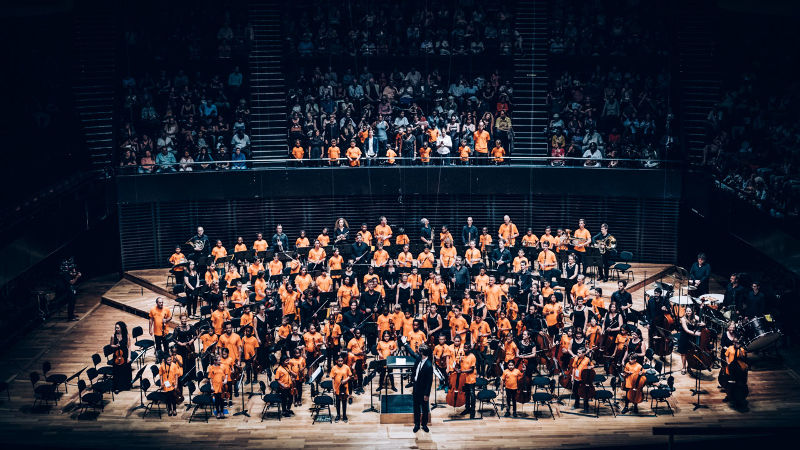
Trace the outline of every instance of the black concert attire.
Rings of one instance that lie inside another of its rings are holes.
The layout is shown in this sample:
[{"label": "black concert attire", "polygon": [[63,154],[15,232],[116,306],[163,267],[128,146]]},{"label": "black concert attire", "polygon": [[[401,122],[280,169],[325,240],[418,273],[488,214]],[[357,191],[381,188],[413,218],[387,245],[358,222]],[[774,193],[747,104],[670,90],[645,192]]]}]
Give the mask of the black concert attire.
[{"label": "black concert attire", "polygon": [[75,316],[76,293],[77,291],[75,283],[77,281],[76,276],[76,271],[74,268],[66,267],[65,268],[62,263],[62,267],[60,271],[60,276],[64,286],[64,293],[66,297],[67,309],[67,316],[68,320],[72,320]]},{"label": "black concert attire", "polygon": [[404,286],[398,284],[398,293],[397,302],[401,307],[403,312],[408,311],[414,311],[414,305],[412,301],[412,288],[410,282],[407,287],[402,287]]},{"label": "black concert attire", "polygon": [[429,355],[421,355],[416,352],[406,343],[404,347],[407,353],[415,359],[415,363],[411,371],[413,388],[412,394],[413,402],[413,417],[415,429],[421,425],[427,426],[430,413],[430,404],[426,398],[430,395],[433,379],[433,367],[432,360]]},{"label": "black concert attire", "polygon": [[656,318],[660,315],[664,314],[661,308],[665,307],[669,308],[670,306],[668,299],[660,295],[656,296],[649,297],[646,308],[647,314],[647,318],[648,322],[652,324]]},{"label": "black concert attire", "polygon": [[253,322],[256,336],[259,340],[259,346],[257,350],[257,357],[259,361],[259,366],[263,368],[270,367],[269,360],[269,354],[271,351],[271,344],[267,337],[270,332],[268,315],[266,313],[263,320],[261,319],[258,314],[253,316]]},{"label": "black concert attire", "polygon": [[695,297],[708,293],[709,277],[710,277],[711,269],[709,263],[704,263],[701,267],[696,261],[691,267],[689,273],[689,279],[698,281],[697,289],[694,293]]},{"label": "black concert attire", "polygon": [[346,242],[348,234],[349,234],[349,228],[345,227],[340,229],[338,228],[334,230],[334,244],[337,244],[336,240],[340,237],[338,236],[343,236],[345,237],[340,240],[337,242],[342,243]]},{"label": "black concert attire", "polygon": [[430,247],[433,248],[432,230],[430,226],[425,226],[420,228],[420,236],[421,238],[425,238],[426,240],[431,242]]},{"label": "black concert attire", "polygon": [[399,274],[396,268],[391,269],[387,268],[384,275],[383,280],[385,293],[387,298],[391,299],[395,299],[395,293],[399,279]]},{"label": "black concert attire", "polygon": [[522,271],[518,274],[518,278],[519,294],[516,300],[518,304],[521,308],[527,307],[527,305],[532,287],[533,283],[533,275],[529,266]]},{"label": "black concert attire", "polygon": [[593,316],[593,312],[588,308],[585,307],[581,310],[576,309],[571,312],[570,317],[572,322],[573,330],[584,330],[585,326],[588,321]]},{"label": "black concert attire", "polygon": [[732,283],[728,283],[726,287],[725,294],[723,302],[723,306],[729,307],[733,307],[737,310],[741,310],[742,308],[745,296],[745,291],[744,287],[738,284],[735,287]]},{"label": "black concert attire", "polygon": [[[493,250],[491,256],[491,260],[494,262],[496,271],[499,276],[508,274],[510,264],[513,260],[511,254],[507,248],[503,248],[502,250],[498,247]],[[500,264],[501,261],[505,264]]]},{"label": "black concert attire", "polygon": [[[361,294],[360,302],[360,306],[363,310],[370,309],[371,311],[371,315],[376,317],[378,313],[378,308],[383,304],[381,294],[376,290],[371,292],[368,290]],[[361,327],[367,343],[368,349],[372,349],[375,345],[378,337],[377,324],[372,320],[366,320],[368,321]]]},{"label": "black concert attire", "polygon": [[[175,345],[176,352],[182,357],[184,371],[184,375],[188,373],[191,368],[195,367],[193,346],[179,345]],[[195,332],[190,325],[183,329],[180,325],[175,329],[174,336],[176,343],[181,344],[186,344],[196,337]]]},{"label": "black concert attire", "polygon": [[544,319],[540,313],[532,315],[528,313],[523,320],[524,325],[531,335],[534,335],[540,332],[544,327],[543,323]]},{"label": "black concert attire", "polygon": [[318,305],[307,297],[300,303],[299,308],[301,324],[300,325],[302,330],[306,330],[311,322],[313,317],[313,315],[318,307]]},{"label": "black concert attire", "polygon": [[[200,260],[201,257],[205,257],[209,255],[211,251],[211,247],[209,239],[207,235],[203,234],[204,235],[196,235],[191,238],[190,241],[192,244],[192,254],[188,259],[193,260],[198,266],[205,265],[206,262]],[[202,248],[199,250],[195,250],[199,247]],[[199,264],[203,262],[204,264]]]},{"label": "black concert attire", "polygon": [[[366,260],[367,256],[363,256],[369,251],[370,247],[369,245],[362,241],[353,243],[351,247],[351,257],[354,261],[354,267],[365,267],[364,264],[367,264],[368,261]],[[362,272],[366,272],[365,268]],[[361,274],[361,271],[356,272]]]},{"label": "black concert attire", "polygon": [[760,289],[757,294],[751,290],[745,297],[743,305],[743,310],[742,312],[745,317],[752,318],[760,316],[764,314],[766,303],[766,296]]},{"label": "black concert attire", "polygon": [[464,246],[468,248],[470,241],[475,241],[477,245],[479,240],[479,236],[477,227],[473,226],[465,225],[462,229],[462,241]]},{"label": "black concert attire", "polygon": [[118,350],[122,350],[124,361],[122,364],[117,364],[115,355],[112,367],[113,373],[113,385],[115,391],[125,391],[130,390],[132,382],[131,363],[129,360],[129,355],[127,337],[123,335],[122,340],[118,339],[115,332],[113,339],[113,345],[119,346]]},{"label": "black concert attire", "polygon": [[[520,340],[516,342],[519,351],[519,355],[528,355],[534,353],[536,349],[534,341],[531,339],[529,343],[525,344],[523,340]],[[526,368],[524,375],[530,377],[534,372],[536,368],[536,364],[534,362],[534,358],[528,358]]]},{"label": "black concert attire", "polygon": [[577,262],[572,264],[568,263],[564,265],[564,275],[563,273],[565,291],[565,295],[569,295],[573,286],[577,283],[577,277],[579,274],[579,265]]},{"label": "black concert attire", "polygon": [[[685,355],[691,347],[695,336],[691,334],[686,332],[681,324],[678,342],[678,346],[677,350],[680,355]],[[693,332],[697,330],[697,323],[695,319],[691,321],[687,319],[686,322],[686,327],[689,331]]]},{"label": "black concert attire", "polygon": [[359,328],[365,317],[364,313],[359,307],[355,311],[349,310],[342,314],[342,321],[340,325],[343,337],[345,337],[344,343],[346,344],[354,335],[353,331],[355,328]]},{"label": "black concert attire", "polygon": [[[606,249],[606,251],[600,255],[601,257],[601,263],[598,269],[598,278],[602,279],[603,281],[607,281],[609,276],[609,269],[611,265],[611,254],[610,249]],[[600,240],[606,238],[609,234],[604,235],[601,231],[592,237],[592,243],[595,244]]]},{"label": "black concert attire", "polygon": [[453,276],[453,290],[451,293],[452,300],[459,301],[463,299],[465,290],[469,287],[471,279],[469,271],[467,267],[462,265],[460,266],[457,264],[454,268],[452,276]]},{"label": "black concert attire", "polygon": [[636,321],[636,312],[632,309],[626,310],[627,306],[632,306],[632,297],[630,293],[626,291],[618,291],[620,290],[614,292],[611,296],[611,302],[617,302],[618,310],[623,317],[624,321]]},{"label": "black concert attire", "polygon": [[289,251],[290,249],[287,235],[284,233],[274,233],[271,240],[272,242],[273,249],[278,252],[282,251],[285,252]]},{"label": "black concert attire", "polygon": [[184,284],[187,301],[186,305],[187,313],[190,317],[196,314],[197,310],[198,297],[200,293],[201,281],[199,274],[196,271],[192,274],[187,273],[185,277],[185,284]]}]

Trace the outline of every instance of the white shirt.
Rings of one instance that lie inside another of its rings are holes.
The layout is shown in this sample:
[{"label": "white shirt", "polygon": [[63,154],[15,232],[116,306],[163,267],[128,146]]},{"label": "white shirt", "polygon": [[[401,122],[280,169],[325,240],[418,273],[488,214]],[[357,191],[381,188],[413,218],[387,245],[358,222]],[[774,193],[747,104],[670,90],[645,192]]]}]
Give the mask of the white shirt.
[{"label": "white shirt", "polygon": [[441,134],[437,140],[437,153],[444,155],[451,153],[452,144],[452,140],[450,136],[446,134]]},{"label": "white shirt", "polygon": [[424,364],[427,359],[427,357],[423,357],[417,367],[417,369],[415,373],[414,379],[415,383],[418,379],[419,374],[421,370],[421,368]]}]

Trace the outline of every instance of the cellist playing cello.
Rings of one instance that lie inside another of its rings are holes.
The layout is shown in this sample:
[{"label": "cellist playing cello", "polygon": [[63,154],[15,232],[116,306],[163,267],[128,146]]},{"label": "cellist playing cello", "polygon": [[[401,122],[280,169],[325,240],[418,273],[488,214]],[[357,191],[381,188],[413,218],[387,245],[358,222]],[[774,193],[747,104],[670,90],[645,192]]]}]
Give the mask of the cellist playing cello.
[{"label": "cellist playing cello", "polygon": [[[642,375],[642,366],[638,362],[636,354],[630,354],[622,374],[625,379],[624,387],[623,388],[627,393],[623,396],[625,400],[624,407],[620,414],[626,414],[629,410],[630,397],[628,394],[632,389],[638,389],[639,379],[640,375]],[[638,413],[638,405],[634,400],[633,409],[633,413]]]}]

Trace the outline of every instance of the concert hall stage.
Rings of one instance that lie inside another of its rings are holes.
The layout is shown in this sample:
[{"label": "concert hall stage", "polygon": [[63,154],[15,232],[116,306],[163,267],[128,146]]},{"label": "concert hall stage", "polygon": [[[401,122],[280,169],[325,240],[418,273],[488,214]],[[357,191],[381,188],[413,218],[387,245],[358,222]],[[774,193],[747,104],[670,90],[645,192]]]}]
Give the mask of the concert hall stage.
[{"label": "concert hall stage", "polygon": [[[674,417],[663,407],[654,415],[648,403],[642,403],[640,413],[614,417],[607,407],[601,409],[599,418],[572,409],[571,405],[553,405],[556,416],[554,421],[546,415],[537,421],[506,419],[488,415],[482,420],[442,421],[461,418],[453,408],[445,406],[432,411],[431,433],[412,433],[410,424],[379,424],[379,413],[361,412],[369,406],[368,394],[357,395],[348,409],[349,423],[310,423],[308,389],[304,387],[303,407],[295,408],[296,416],[278,421],[271,417],[261,423],[260,414],[263,404],[259,396],[244,397],[251,417],[229,415],[226,419],[187,423],[189,413],[180,407],[178,417],[163,416],[160,421],[156,412],[142,419],[138,383],[133,390],[116,395],[114,401],[106,394],[104,411],[76,414],[77,389],[73,384],[55,407],[32,409],[33,395],[28,373],[41,370],[44,360],[52,364],[51,373],[72,374],[92,364],[91,356],[107,344],[115,321],[124,320],[130,328],[141,325],[147,334],[147,321],[137,313],[124,312],[106,304],[111,296],[128,304],[132,311],[147,308],[158,293],[130,281],[89,280],[80,286],[78,296],[79,322],[49,321],[23,337],[0,358],[0,379],[10,384],[10,400],[0,391],[0,431],[8,445],[82,447],[96,446],[99,438],[108,447],[142,446],[168,448],[227,446],[249,446],[266,448],[495,448],[499,446],[520,448],[620,447],[658,444],[665,447],[667,436],[653,436],[652,427],[705,426],[731,428],[757,426],[796,426],[800,417],[800,375],[791,367],[797,356],[784,350],[784,359],[756,356],[751,359],[749,413],[743,414],[722,402],[723,394],[717,387],[716,370],[704,373],[701,387],[709,393],[700,399],[709,409],[692,410],[694,379],[679,373],[679,356],[675,353],[673,363],[676,390],[669,402],[674,411]],[[165,282],[165,272],[160,269],[151,272],[156,287]],[[532,404],[527,404],[519,408],[527,418],[532,415]],[[676,437],[676,443],[700,440],[704,437]],[[241,410],[241,398],[236,398],[230,414]],[[639,306],[642,294],[637,291],[633,296]],[[148,353],[146,365],[154,364],[152,355]],[[145,276],[141,271],[127,276]],[[138,295],[140,306],[133,302]]]}]

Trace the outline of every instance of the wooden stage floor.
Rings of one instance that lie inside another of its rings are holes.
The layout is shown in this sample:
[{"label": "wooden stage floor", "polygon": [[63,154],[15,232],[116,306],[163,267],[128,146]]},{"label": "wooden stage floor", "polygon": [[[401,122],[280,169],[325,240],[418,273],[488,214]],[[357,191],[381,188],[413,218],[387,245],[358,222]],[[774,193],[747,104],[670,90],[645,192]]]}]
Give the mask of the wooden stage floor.
[{"label": "wooden stage floor", "polygon": [[[136,296],[137,284],[117,284],[117,279],[90,280],[79,286],[78,322],[63,322],[63,314],[46,322],[17,341],[0,355],[0,379],[10,383],[10,400],[0,391],[0,438],[9,445],[64,447],[121,447],[148,446],[160,448],[224,446],[282,448],[505,448],[568,448],[666,445],[667,437],[652,435],[652,428],[658,426],[698,426],[721,427],[758,426],[795,426],[800,418],[800,375],[777,359],[754,359],[750,377],[749,412],[735,411],[722,401],[723,394],[717,389],[716,372],[704,374],[702,386],[709,394],[701,397],[708,409],[693,410],[690,389],[694,387],[694,379],[675,373],[676,389],[670,402],[676,415],[653,415],[648,404],[641,404],[641,414],[612,417],[608,409],[602,410],[600,418],[584,416],[569,406],[554,405],[556,419],[545,417],[535,421],[488,417],[478,421],[442,422],[453,415],[452,407],[437,408],[432,413],[431,433],[412,433],[412,425],[380,424],[378,414],[361,412],[369,406],[369,394],[358,395],[349,409],[350,423],[312,423],[308,408],[310,402],[307,387],[302,408],[294,408],[297,416],[279,421],[271,419],[261,422],[259,416],[263,404],[257,395],[246,403],[252,417],[228,417],[224,420],[187,423],[188,413],[181,409],[178,417],[141,416],[142,410],[133,410],[139,403],[139,390],[120,393],[112,403],[106,394],[106,409],[96,416],[88,414],[78,417],[74,411],[77,390],[73,385],[55,408],[32,411],[32,390],[28,375],[32,371],[41,371],[43,361],[52,362],[53,372],[71,374],[91,363],[91,355],[108,342],[115,321],[124,320],[130,328],[148,325],[144,318],[99,302],[112,286],[122,294]],[[145,306],[158,294],[139,287],[138,294]],[[236,398],[231,413],[241,410],[241,398]],[[533,406],[525,405],[521,410],[530,415]],[[674,368],[679,368],[679,358],[676,353]],[[678,444],[690,438],[676,438]],[[641,294],[633,297],[641,302]]]}]

